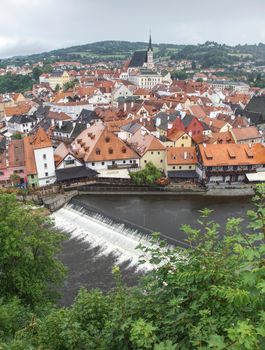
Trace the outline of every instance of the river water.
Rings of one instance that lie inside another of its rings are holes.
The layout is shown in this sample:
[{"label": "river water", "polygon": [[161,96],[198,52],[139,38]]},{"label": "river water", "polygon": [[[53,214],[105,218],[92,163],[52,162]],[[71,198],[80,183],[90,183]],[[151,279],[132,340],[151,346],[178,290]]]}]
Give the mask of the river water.
[{"label": "river water", "polygon": [[148,245],[148,238],[153,231],[160,232],[162,237],[166,239],[170,244],[185,246],[185,235],[180,229],[181,224],[189,224],[196,227],[199,216],[198,210],[206,207],[214,210],[211,218],[217,221],[223,227],[227,218],[232,216],[237,217],[244,217],[247,210],[251,208],[251,197],[222,197],[200,196],[164,196],[154,195],[150,196],[102,195],[80,195],[72,200],[68,205],[53,214],[57,226],[68,233],[69,239],[64,243],[61,259],[68,268],[68,276],[62,290],[62,304],[70,304],[81,286],[88,288],[99,288],[105,291],[113,287],[114,283],[111,271],[114,265],[120,265],[124,281],[128,285],[134,285],[139,275],[151,268],[148,264],[139,269],[136,264],[142,252],[135,249],[140,242]]}]

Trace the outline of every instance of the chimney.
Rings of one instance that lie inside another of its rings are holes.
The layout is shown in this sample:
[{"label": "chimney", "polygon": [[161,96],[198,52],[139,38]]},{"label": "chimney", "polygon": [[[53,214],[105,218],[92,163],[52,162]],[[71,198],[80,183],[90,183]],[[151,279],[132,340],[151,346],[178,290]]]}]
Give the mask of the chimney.
[{"label": "chimney", "polygon": [[124,111],[125,113],[127,109],[127,104],[125,102],[124,105],[124,109],[123,107]]},{"label": "chimney", "polygon": [[203,143],[203,147],[206,148],[206,143]]},{"label": "chimney", "polygon": [[62,128],[62,124],[63,124],[62,120],[59,120],[58,123],[60,130]]},{"label": "chimney", "polygon": [[187,152],[184,152],[184,160],[187,160]]},{"label": "chimney", "polygon": [[131,108],[135,107],[134,106],[134,101],[131,101]]},{"label": "chimney", "polygon": [[172,129],[173,125],[172,123],[168,123],[168,130],[171,129]]},{"label": "chimney", "polygon": [[55,122],[54,119],[51,119],[51,124],[53,128],[55,126]]}]

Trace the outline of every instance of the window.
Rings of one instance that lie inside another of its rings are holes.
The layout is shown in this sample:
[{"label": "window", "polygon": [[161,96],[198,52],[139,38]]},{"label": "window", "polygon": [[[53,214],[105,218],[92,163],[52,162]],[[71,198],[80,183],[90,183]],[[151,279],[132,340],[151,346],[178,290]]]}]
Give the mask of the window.
[{"label": "window", "polygon": [[34,175],[31,175],[31,179],[34,179]]},{"label": "window", "polygon": [[101,162],[101,165],[105,165],[105,162]]},{"label": "window", "polygon": [[115,161],[112,161],[112,165],[115,165]]},{"label": "window", "polygon": [[96,151],[96,155],[100,155],[101,152],[99,148],[97,148]]},{"label": "window", "polygon": [[43,159],[46,160],[47,158],[46,154],[43,154]]},{"label": "window", "polygon": [[184,147],[184,144],[181,144],[181,147]]},{"label": "window", "polygon": [[179,169],[182,169],[182,166],[179,166]]},{"label": "window", "polygon": [[113,154],[113,149],[111,148],[108,149],[109,154]]},{"label": "window", "polygon": [[153,151],[151,153],[153,156]]},{"label": "window", "polygon": [[132,163],[132,160],[130,160],[130,163]]},{"label": "window", "polygon": [[238,166],[233,166],[233,170],[237,170],[238,168]]},{"label": "window", "polygon": [[96,163],[92,162],[92,166],[95,166],[95,164]]},{"label": "window", "polygon": [[177,167],[173,166],[173,170],[174,169]]},{"label": "window", "polygon": [[163,163],[163,160],[160,160],[160,163]]},{"label": "window", "polygon": [[47,163],[44,163],[44,168],[47,169]]},{"label": "window", "polygon": [[158,155],[160,155],[160,152],[158,152]]},{"label": "window", "polygon": [[45,172],[45,176],[48,176],[48,172]]},{"label": "window", "polygon": [[64,162],[66,166],[70,165],[74,165],[75,161],[74,159],[67,159],[69,160],[65,160]]},{"label": "window", "polygon": [[123,164],[126,164],[126,162],[127,161],[123,160]]},{"label": "window", "polygon": [[4,174],[1,170],[0,172],[0,176],[4,175]]},{"label": "window", "polygon": [[147,163],[147,160],[145,160],[144,163]]},{"label": "window", "polygon": [[192,166],[189,166],[189,169],[192,169]]}]

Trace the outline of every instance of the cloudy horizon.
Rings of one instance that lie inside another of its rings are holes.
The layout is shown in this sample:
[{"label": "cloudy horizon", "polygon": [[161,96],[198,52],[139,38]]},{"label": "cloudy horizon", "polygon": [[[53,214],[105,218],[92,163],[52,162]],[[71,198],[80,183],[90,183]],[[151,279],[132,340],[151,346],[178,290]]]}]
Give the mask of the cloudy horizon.
[{"label": "cloudy horizon", "polygon": [[257,44],[265,41],[265,28],[264,24],[265,0],[255,0],[251,2],[246,0],[225,0],[221,3],[214,3],[209,0],[204,0],[202,4],[194,0],[184,3],[179,0],[169,0],[162,6],[160,1],[154,0],[136,0],[132,3],[125,0],[23,0],[5,0],[1,7],[0,38],[0,58],[37,53],[72,46],[107,40],[147,41],[150,27],[152,31],[153,42],[158,43],[189,44],[198,44],[209,40],[230,45],[243,44]]}]

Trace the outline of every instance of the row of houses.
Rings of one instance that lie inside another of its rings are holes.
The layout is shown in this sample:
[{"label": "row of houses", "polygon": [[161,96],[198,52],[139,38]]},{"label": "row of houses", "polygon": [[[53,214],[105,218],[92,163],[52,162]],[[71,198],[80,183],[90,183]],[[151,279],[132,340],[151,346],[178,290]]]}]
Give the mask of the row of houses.
[{"label": "row of houses", "polygon": [[39,128],[35,135],[26,136],[21,140],[13,140],[2,146],[0,153],[0,182],[3,186],[13,181],[13,174],[19,179],[19,183],[25,186],[40,187],[49,185],[55,182],[66,182],[97,177],[108,177],[129,178],[131,172],[143,169],[150,161],[160,169],[162,173],[173,181],[199,181],[206,184],[243,182],[248,179],[248,175],[255,174],[257,179],[265,174],[265,148],[261,143],[251,144],[201,144],[196,146],[180,147],[167,147],[156,137],[141,126],[125,141],[109,130],[104,124],[98,123],[82,131],[70,144],[61,143],[55,150],[51,140],[43,128]]}]

